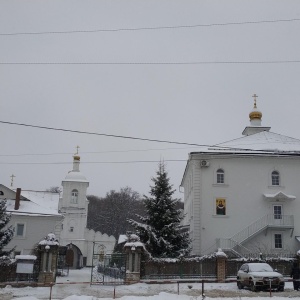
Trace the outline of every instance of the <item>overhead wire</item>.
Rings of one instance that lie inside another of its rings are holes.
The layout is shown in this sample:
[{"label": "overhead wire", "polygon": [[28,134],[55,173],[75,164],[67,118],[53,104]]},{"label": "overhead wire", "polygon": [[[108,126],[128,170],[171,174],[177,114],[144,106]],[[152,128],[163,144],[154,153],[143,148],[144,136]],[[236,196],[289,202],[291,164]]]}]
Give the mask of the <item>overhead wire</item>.
[{"label": "overhead wire", "polygon": [[[158,151],[179,150],[183,150],[195,148],[200,148],[195,146],[196,147],[191,147],[171,148],[158,148],[138,149],[120,150],[116,150],[96,151],[86,151],[80,153],[82,154],[101,154],[122,153],[141,152]],[[36,153],[6,154],[0,154],[0,157],[10,157],[31,156],[44,156],[63,155],[70,155],[74,153],[69,152],[65,152],[61,153],[57,152],[52,152],[54,153]]]},{"label": "overhead wire", "polygon": [[218,65],[241,64],[285,64],[300,63],[300,60],[294,59],[296,60],[267,60],[249,61],[243,60],[245,61],[193,61],[187,62],[189,61],[161,62],[0,62],[0,65]]},{"label": "overhead wire", "polygon": [[75,133],[82,134],[92,135],[110,137],[126,139],[138,140],[151,142],[164,143],[194,146],[202,146],[206,147],[210,145],[205,145],[194,143],[180,142],[165,140],[151,139],[147,138],[135,137],[131,136],[119,135],[103,133],[92,132],[75,130],[60,128],[58,128],[43,126],[36,125],[21,123],[4,121],[0,120],[0,123],[11,125],[14,125],[28,127],[42,129],[58,131]]},{"label": "overhead wire", "polygon": [[55,31],[51,31],[29,32],[4,32],[0,33],[0,36],[7,36],[30,35],[41,35],[64,34],[88,33],[109,32],[133,31],[156,30],[180,29],[196,28],[201,27],[212,27],[227,26],[248,25],[270,23],[294,22],[300,21],[300,18],[289,18],[291,19],[286,19],[264,20],[252,21],[232,22],[222,23],[200,24],[174,25],[166,26],[133,27],[129,28],[119,28],[103,29],[81,30],[75,30]]},{"label": "overhead wire", "polygon": [[[135,160],[133,161],[98,161],[80,162],[83,164],[124,164],[143,163],[158,163],[161,161],[155,160]],[[70,162],[0,162],[0,165],[61,165],[70,164]],[[188,160],[184,159],[165,159],[162,161],[167,162],[185,162]]]},{"label": "overhead wire", "polygon": [[[175,141],[165,140],[153,139],[137,137],[121,135],[117,135],[104,133],[91,132],[87,131],[72,130],[70,129],[50,127],[37,125],[28,124],[22,123],[12,122],[0,120],[0,123],[11,125],[21,126],[34,128],[41,129],[58,131],[74,133],[92,135],[118,138],[136,140],[151,142],[162,143],[167,143],[171,144],[184,145],[202,147],[207,147],[213,150],[216,150],[213,148],[217,148],[220,150],[225,150],[238,151],[236,152],[243,151],[251,151],[257,153],[259,152],[264,153],[274,153],[278,154],[280,153],[285,155],[289,154],[284,151],[278,151],[259,149],[253,150],[255,149],[227,146],[223,146],[220,144],[211,145],[194,143],[181,142]],[[295,155],[299,155],[299,153],[295,153]]]}]

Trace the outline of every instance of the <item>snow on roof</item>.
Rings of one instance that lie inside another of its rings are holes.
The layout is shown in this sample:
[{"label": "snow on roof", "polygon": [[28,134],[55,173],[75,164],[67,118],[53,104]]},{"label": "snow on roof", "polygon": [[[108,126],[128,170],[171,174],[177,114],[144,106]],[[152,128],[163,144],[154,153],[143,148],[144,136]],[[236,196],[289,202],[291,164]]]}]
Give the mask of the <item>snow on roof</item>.
[{"label": "snow on roof", "polygon": [[57,210],[58,208],[59,197],[59,193],[55,193],[42,191],[21,191],[21,195],[35,203],[44,207],[46,207],[50,209],[51,210]]},{"label": "snow on roof", "polygon": [[38,258],[34,255],[16,255],[15,258],[17,260],[21,259],[24,260],[35,260]]},{"label": "snow on roof", "polygon": [[283,151],[294,152],[300,152],[300,140],[282,135],[266,131],[264,131],[255,134],[243,137],[233,140],[218,144],[217,147],[225,147],[232,151],[232,148],[236,149],[256,151],[268,151],[275,152],[279,151],[279,152]]},{"label": "snow on roof", "polygon": [[15,210],[15,199],[7,199],[7,211],[13,214],[26,215],[32,215],[39,216],[37,215],[59,216],[58,209],[59,194],[47,192],[27,191],[22,191],[20,194],[29,200],[20,199],[20,206],[18,210]]},{"label": "snow on roof", "polygon": [[[205,147],[201,148],[198,152],[205,153],[242,153],[265,154],[280,153],[285,154],[300,153],[300,140],[279,134],[266,131],[263,131],[258,133],[246,136],[241,137],[236,139],[221,143],[214,145],[216,146]],[[197,153],[196,151],[191,153]]]},{"label": "snow on roof", "polygon": [[122,243],[127,241],[128,239],[127,235],[119,235],[118,242],[118,244]]},{"label": "snow on roof", "polygon": [[273,194],[264,194],[265,198],[269,199],[273,199],[272,200],[277,198],[280,199],[289,199],[293,200],[297,198],[295,197],[297,196],[291,195],[286,194],[281,191],[278,192]]},{"label": "snow on roof", "polygon": [[80,182],[88,182],[88,181],[84,175],[79,171],[70,171],[66,176],[64,180],[62,181],[70,181],[75,182],[73,181]]},{"label": "snow on roof", "polygon": [[39,242],[39,245],[59,245],[58,240],[55,235],[56,234],[50,233],[44,238],[44,239]]}]

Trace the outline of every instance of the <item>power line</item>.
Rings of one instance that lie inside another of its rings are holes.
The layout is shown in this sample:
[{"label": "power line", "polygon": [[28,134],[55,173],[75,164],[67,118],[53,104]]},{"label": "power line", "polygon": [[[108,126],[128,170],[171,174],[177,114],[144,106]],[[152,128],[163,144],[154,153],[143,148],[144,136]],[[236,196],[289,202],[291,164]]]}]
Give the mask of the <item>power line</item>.
[{"label": "power line", "polygon": [[50,127],[34,125],[30,124],[20,123],[13,122],[3,121],[0,120],[0,123],[12,125],[22,126],[41,129],[51,130],[58,131],[75,133],[92,135],[110,137],[120,138],[127,139],[138,140],[152,142],[165,143],[182,145],[197,146],[202,146],[207,147],[210,145],[205,145],[197,144],[193,143],[179,142],[164,140],[152,139],[136,137],[120,135],[116,135],[103,133],[91,132],[75,130],[59,128]]},{"label": "power line", "polygon": [[[101,154],[122,153],[143,152],[155,151],[159,151],[180,150],[184,150],[194,148],[198,149],[200,148],[196,146],[194,147],[190,147],[170,148],[172,147],[164,148],[157,148],[139,149],[119,150],[96,151],[82,152],[81,150],[80,154]],[[64,155],[72,155],[75,153],[67,152],[60,153],[58,152],[55,152],[51,153],[36,153],[6,154],[0,154],[0,157],[12,157],[31,156],[43,156]]]},{"label": "power line", "polygon": [[0,123],[11,125],[23,126],[28,127],[42,129],[58,131],[75,133],[92,135],[119,138],[136,140],[152,142],[173,144],[193,146],[202,147],[207,147],[212,149],[213,151],[217,149],[220,150],[226,150],[237,151],[237,155],[241,150],[241,152],[245,151],[249,151],[260,154],[263,153],[271,154],[275,153],[277,155],[280,153],[284,155],[297,156],[299,155],[299,153],[289,154],[284,151],[279,151],[259,149],[242,148],[238,147],[227,146],[215,145],[211,145],[192,143],[172,141],[164,140],[152,139],[136,137],[120,135],[117,135],[102,133],[91,132],[75,130],[59,128],[50,127],[34,125],[30,124],[2,121],[0,119]]},{"label": "power line", "polygon": [[[81,162],[81,164],[121,164],[150,163],[158,163],[161,161],[153,160],[141,160],[137,161],[113,161],[101,162],[97,161],[91,162]],[[70,162],[16,162],[0,162],[0,165],[63,165],[70,164]],[[165,159],[162,161],[167,162],[185,162],[188,160],[184,159],[180,160],[181,159],[175,159],[167,160]]]},{"label": "power line", "polygon": [[233,22],[223,23],[200,24],[188,25],[161,26],[145,27],[125,28],[100,29],[86,30],[77,30],[55,31],[51,31],[29,32],[14,32],[0,33],[0,36],[7,36],[30,35],[42,35],[65,34],[89,33],[110,32],[134,31],[154,30],[158,30],[181,29],[197,28],[206,27],[211,27],[228,26],[247,25],[262,24],[273,23],[294,22],[300,21],[300,18],[293,18],[289,19],[266,20],[254,21]]},{"label": "power line", "polygon": [[273,60],[265,61],[267,60],[249,61],[197,61],[183,62],[185,61],[179,62],[0,62],[0,65],[220,65],[241,64],[287,64],[300,63],[300,60]]}]

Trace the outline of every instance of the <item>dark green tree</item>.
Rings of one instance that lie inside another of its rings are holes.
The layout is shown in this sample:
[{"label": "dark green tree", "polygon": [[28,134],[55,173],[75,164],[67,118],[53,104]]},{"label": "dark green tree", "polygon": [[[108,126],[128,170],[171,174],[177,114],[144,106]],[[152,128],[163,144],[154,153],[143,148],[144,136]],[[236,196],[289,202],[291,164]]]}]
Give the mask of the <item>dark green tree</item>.
[{"label": "dark green tree", "polygon": [[173,196],[175,190],[173,190],[171,185],[163,162],[161,162],[155,177],[152,178],[154,185],[150,187],[150,197],[144,196],[144,202],[146,210],[146,216],[142,216],[138,215],[140,222],[130,219],[128,221],[135,229],[141,240],[150,254],[154,257],[160,258],[165,257],[175,258],[187,255],[190,251],[190,240],[187,232],[182,232],[180,223],[183,218],[183,211],[178,208],[179,199],[174,199]]},{"label": "dark green tree", "polygon": [[11,219],[11,215],[6,212],[6,201],[1,199],[0,200],[0,257],[4,256],[8,256],[14,249],[13,249],[5,251],[2,249],[7,246],[10,241],[12,240],[14,232],[14,230],[12,226],[7,227],[7,225]]}]

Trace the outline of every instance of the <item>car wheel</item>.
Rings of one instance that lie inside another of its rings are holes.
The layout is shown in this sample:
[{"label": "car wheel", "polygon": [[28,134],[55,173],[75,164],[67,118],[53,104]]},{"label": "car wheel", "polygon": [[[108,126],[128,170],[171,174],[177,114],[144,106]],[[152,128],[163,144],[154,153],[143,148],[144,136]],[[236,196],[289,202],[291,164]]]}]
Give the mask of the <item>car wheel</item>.
[{"label": "car wheel", "polygon": [[243,289],[243,286],[240,281],[237,281],[237,285],[238,289]]},{"label": "car wheel", "polygon": [[257,290],[255,285],[252,280],[250,283],[250,290],[254,292],[258,291]]},{"label": "car wheel", "polygon": [[284,287],[279,287],[278,290],[280,292],[284,292]]}]

